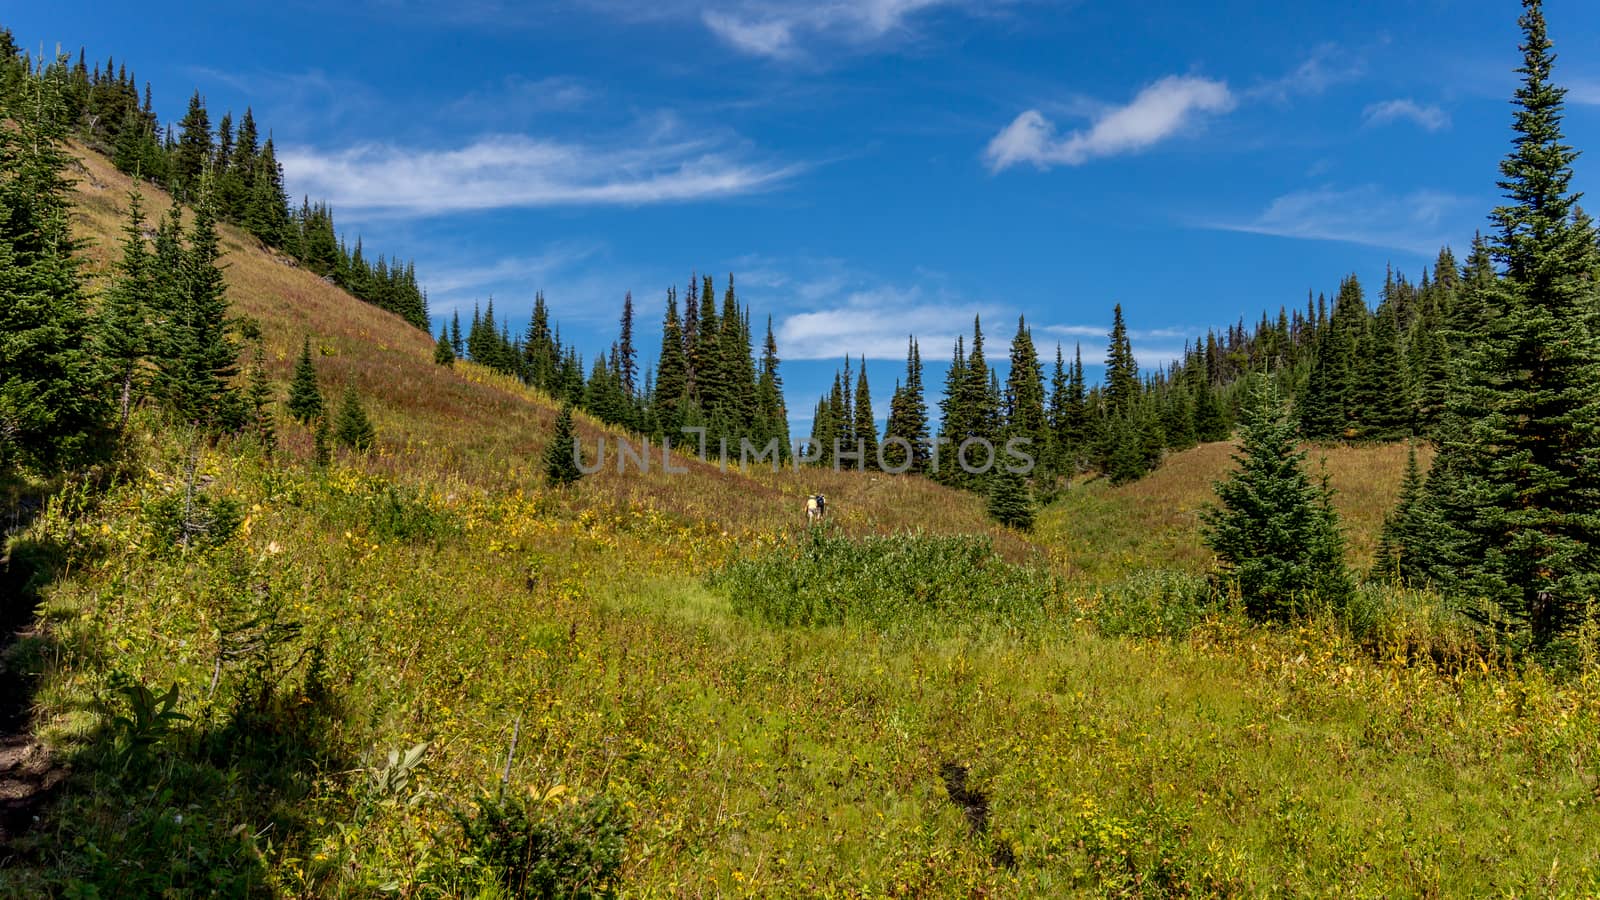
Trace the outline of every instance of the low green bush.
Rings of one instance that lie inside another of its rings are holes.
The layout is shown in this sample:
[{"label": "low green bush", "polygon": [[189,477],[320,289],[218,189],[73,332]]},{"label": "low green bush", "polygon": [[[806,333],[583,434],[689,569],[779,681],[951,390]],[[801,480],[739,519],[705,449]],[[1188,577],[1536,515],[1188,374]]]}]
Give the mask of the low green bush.
[{"label": "low green bush", "polygon": [[818,530],[796,546],[781,547],[755,557],[737,559],[712,575],[710,585],[727,596],[736,612],[786,626],[821,626],[853,623],[887,627],[931,618],[947,624],[977,620],[1009,622],[1038,618],[1061,588],[1057,578],[1041,570],[1009,563],[996,554],[988,537],[903,535],[854,539]]}]

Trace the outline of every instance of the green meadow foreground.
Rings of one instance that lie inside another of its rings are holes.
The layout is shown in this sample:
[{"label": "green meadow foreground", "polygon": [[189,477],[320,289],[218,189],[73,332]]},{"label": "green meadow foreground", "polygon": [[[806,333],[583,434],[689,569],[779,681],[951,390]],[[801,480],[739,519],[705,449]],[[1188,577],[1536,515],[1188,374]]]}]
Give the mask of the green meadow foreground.
[{"label": "green meadow foreground", "polygon": [[[506,867],[576,895],[951,896],[1595,896],[1600,883],[1600,676],[1514,671],[1471,643],[1429,597],[1368,585],[1349,609],[1292,627],[1251,626],[1226,598],[1208,598],[1197,511],[1229,464],[1227,444],[1202,444],[1133,485],[1077,484],[1025,536],[991,525],[978,498],[914,479],[865,474],[736,472],[694,463],[687,475],[601,473],[565,490],[544,489],[538,460],[556,413],[546,398],[472,365],[434,366],[431,338],[225,230],[226,266],[235,311],[259,321],[280,395],[309,322],[327,395],[354,384],[368,399],[380,446],[316,469],[309,430],[282,419],[272,460],[244,440],[208,444],[141,427],[133,462],[103,474],[104,492],[64,491],[10,546],[12,572],[30,573],[42,621],[4,660],[32,686],[33,725],[70,774],[0,868],[0,892],[15,896],[503,896]],[[1358,571],[1370,564],[1382,516],[1398,493],[1404,447],[1322,449]],[[107,269],[130,183],[94,154],[82,154],[78,220],[96,276]],[[807,533],[801,500],[819,488],[830,496],[831,522]],[[505,859],[506,834],[533,835],[539,858]]]}]

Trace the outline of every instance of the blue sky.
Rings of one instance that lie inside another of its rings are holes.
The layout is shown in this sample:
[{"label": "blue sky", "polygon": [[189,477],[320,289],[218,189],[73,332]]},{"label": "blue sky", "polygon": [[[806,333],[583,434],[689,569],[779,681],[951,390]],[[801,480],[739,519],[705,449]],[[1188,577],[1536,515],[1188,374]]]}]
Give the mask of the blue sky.
[{"label": "blue sky", "polygon": [[[305,2],[117,5],[60,0],[11,6],[0,17],[25,47],[86,46],[92,59],[114,54],[155,87],[159,115],[175,121],[193,88],[205,94],[213,116],[251,106],[279,143],[291,193],[331,199],[340,224],[376,250],[415,258],[437,318],[490,298],[519,325],[542,289],[567,336],[591,353],[610,345],[624,292],[634,292],[648,355],[654,357],[664,290],[695,272],[736,273],[741,298],[777,329],[791,414],[800,428],[843,355],[868,354],[876,411],[884,415],[909,332],[918,334],[934,387],[956,331],[983,315],[993,359],[1025,314],[1044,353],[1082,339],[1089,361],[1099,361],[1113,303],[1122,302],[1143,364],[1170,359],[1191,335],[1335,288],[1348,271],[1375,289],[1390,263],[1414,277],[1445,242],[1463,248],[1496,200],[1496,164],[1508,146],[1518,4],[1437,0],[1304,5],[1251,0],[1199,3],[889,0],[805,4],[783,0],[567,0],[545,3]],[[1569,97],[1568,136],[1577,147],[1600,148],[1600,57],[1600,5],[1556,0],[1546,10]],[[1579,160],[1578,188],[1592,186],[1600,154]]]}]

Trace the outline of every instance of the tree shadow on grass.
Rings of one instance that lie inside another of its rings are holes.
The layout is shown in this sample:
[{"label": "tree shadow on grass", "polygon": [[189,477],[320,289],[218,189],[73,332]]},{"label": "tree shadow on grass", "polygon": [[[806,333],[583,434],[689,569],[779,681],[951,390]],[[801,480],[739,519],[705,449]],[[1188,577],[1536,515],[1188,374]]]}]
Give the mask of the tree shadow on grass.
[{"label": "tree shadow on grass", "polygon": [[[266,648],[279,662],[258,666],[264,656],[242,657],[230,665],[214,704],[194,704],[174,687],[144,684],[115,673],[90,705],[98,723],[53,757],[31,734],[30,714],[40,675],[61,650],[35,618],[42,590],[56,578],[67,555],[46,541],[13,540],[9,559],[0,568],[0,613],[19,639],[5,650],[5,679],[0,685],[0,767],[14,755],[13,771],[0,770],[0,896],[133,897],[272,897],[281,894],[270,879],[270,860],[296,855],[314,836],[313,797],[328,796],[327,776],[353,767],[338,737],[341,707],[323,683],[317,650],[295,631],[277,633],[284,646]],[[112,666],[85,659],[90,648],[74,648],[75,666],[109,672]],[[210,709],[189,719],[182,710]],[[81,547],[72,562],[82,564]]]}]

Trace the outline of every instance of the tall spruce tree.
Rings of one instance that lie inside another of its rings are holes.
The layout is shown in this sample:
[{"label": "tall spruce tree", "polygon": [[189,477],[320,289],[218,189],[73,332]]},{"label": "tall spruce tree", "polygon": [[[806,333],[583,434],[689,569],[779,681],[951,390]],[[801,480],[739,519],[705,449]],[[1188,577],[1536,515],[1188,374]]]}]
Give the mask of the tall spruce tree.
[{"label": "tall spruce tree", "polygon": [[855,449],[862,454],[862,466],[869,471],[876,471],[879,467],[877,432],[873,413],[866,369],[865,357],[863,355],[855,389],[854,416],[853,428]]},{"label": "tall spruce tree", "polygon": [[119,429],[126,428],[138,383],[141,366],[149,357],[151,336],[150,330],[157,286],[153,260],[145,238],[146,219],[140,194],[134,190],[129,196],[128,218],[124,228],[123,252],[116,268],[116,274],[104,298],[98,329],[98,347],[102,360],[111,367],[113,380],[119,395]]},{"label": "tall spruce tree", "polygon": [[219,264],[220,252],[213,201],[203,184],[199,189],[200,197],[176,273],[170,272],[174,297],[172,314],[165,324],[157,370],[159,393],[171,413],[180,420],[216,431],[233,430],[244,424],[244,406],[231,381],[238,370],[238,349],[230,338],[226,284]]},{"label": "tall spruce tree", "polygon": [[634,323],[633,303],[630,291],[626,293],[620,323],[620,334],[618,344],[618,373],[623,391],[630,399],[638,395],[637,380],[638,375],[637,354],[633,339]]},{"label": "tall spruce tree", "polygon": [[657,422],[664,435],[670,438],[677,438],[682,423],[682,407],[688,398],[688,370],[684,349],[685,339],[678,313],[676,294],[669,288],[663,326],[662,343],[657,368],[654,405]]},{"label": "tall spruce tree", "polygon": [[1522,82],[1517,91],[1513,149],[1501,165],[1501,187],[1508,202],[1493,211],[1493,254],[1503,268],[1504,276],[1478,288],[1486,302],[1480,338],[1464,346],[1428,488],[1438,516],[1426,557],[1435,561],[1426,574],[1475,619],[1537,649],[1547,648],[1575,630],[1600,592],[1600,308],[1595,273],[1600,270],[1594,225],[1577,207],[1579,195],[1570,188],[1576,151],[1565,144],[1561,126],[1565,91],[1550,81],[1554,58],[1539,0],[1525,0],[1520,24],[1524,32]]},{"label": "tall spruce tree", "polygon": [[64,102],[66,67],[60,63],[29,75],[18,65],[18,82],[0,98],[0,118],[10,119],[0,130],[0,475],[19,465],[48,473],[90,459],[105,446],[111,410],[104,371],[93,355],[91,323],[83,296],[81,271],[69,225]]},{"label": "tall spruce tree", "polygon": [[1042,369],[1031,334],[1023,317],[1019,316],[1017,331],[1011,342],[1010,361],[1005,394],[1006,438],[1025,438],[1029,443],[1029,453],[1036,459],[1049,459],[1051,452],[1050,431],[1045,409],[1045,393]]},{"label": "tall spruce tree", "polygon": [[767,322],[758,383],[756,393],[759,427],[754,435],[762,445],[774,438],[778,439],[780,459],[787,459],[791,453],[787,413],[782,391],[782,380],[779,370],[780,363],[777,344],[772,328],[772,321],[769,315]]}]

